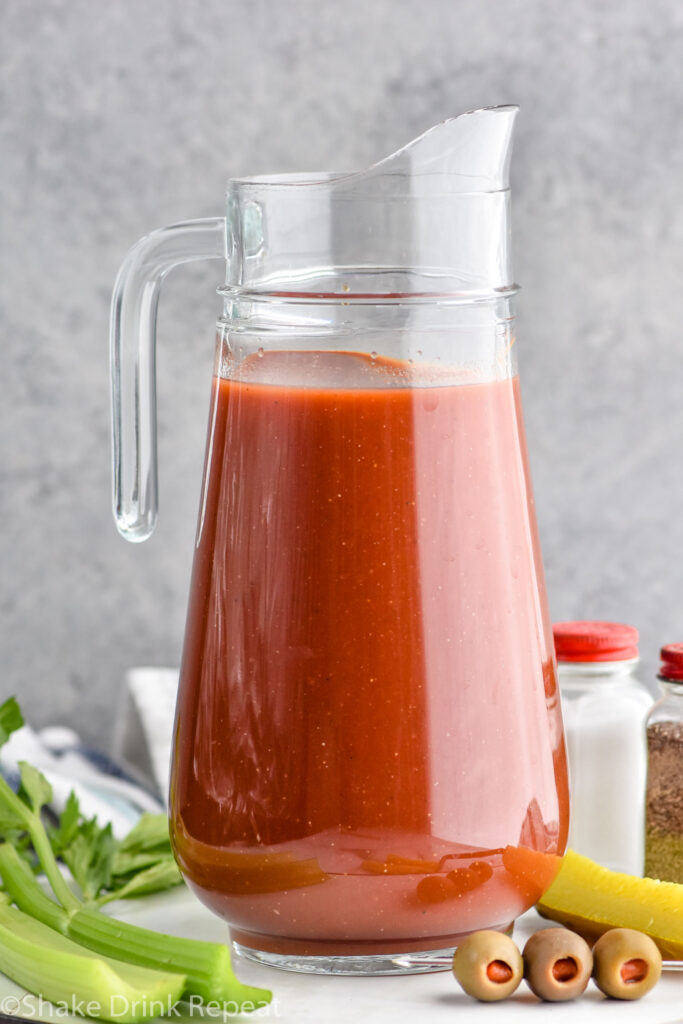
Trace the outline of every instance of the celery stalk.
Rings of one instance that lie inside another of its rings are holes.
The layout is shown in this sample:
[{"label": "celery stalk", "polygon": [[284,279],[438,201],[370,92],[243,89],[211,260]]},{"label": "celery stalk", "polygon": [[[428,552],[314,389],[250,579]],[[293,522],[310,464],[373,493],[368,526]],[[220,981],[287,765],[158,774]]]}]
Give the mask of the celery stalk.
[{"label": "celery stalk", "polygon": [[79,906],[80,902],[70,889],[62,875],[51,847],[49,838],[40,818],[40,814],[33,811],[14,793],[4,778],[0,777],[0,805],[6,809],[29,834],[42,868],[55,894],[64,907],[75,908]]},{"label": "celery stalk", "polygon": [[22,911],[51,928],[66,934],[69,913],[64,908],[48,897],[25,862],[21,860],[13,846],[5,842],[0,845],[0,872],[5,890]]},{"label": "celery stalk", "polygon": [[50,927],[98,954],[153,969],[177,971],[185,975],[184,996],[198,996],[201,1000],[242,1005],[251,1004],[251,1009],[266,1006],[272,997],[270,991],[242,984],[233,973],[228,947],[224,945],[164,934],[113,919],[96,910],[86,908],[79,904],[79,909],[63,908],[48,897],[13,847],[6,843],[0,845],[0,874],[6,889],[18,907]]},{"label": "celery stalk", "polygon": [[251,1009],[266,1006],[273,996],[269,990],[245,985],[234,975],[228,946],[221,944],[163,934],[109,918],[99,912],[85,909],[70,916],[68,935],[89,948],[103,954],[122,958],[129,962],[153,968],[182,970],[186,977],[184,996],[195,995],[205,1002],[218,1000],[221,1004],[251,1004]]},{"label": "celery stalk", "polygon": [[3,973],[30,991],[79,1013],[123,1024],[137,1024],[169,1012],[181,995],[185,980],[182,975],[168,971],[164,973],[98,956],[13,907],[0,902],[0,963]]}]

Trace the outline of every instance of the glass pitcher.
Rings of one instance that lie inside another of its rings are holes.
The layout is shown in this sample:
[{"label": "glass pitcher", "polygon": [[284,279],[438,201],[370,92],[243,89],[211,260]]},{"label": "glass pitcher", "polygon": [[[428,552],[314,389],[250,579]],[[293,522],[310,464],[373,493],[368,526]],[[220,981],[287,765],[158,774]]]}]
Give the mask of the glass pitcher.
[{"label": "glass pitcher", "polygon": [[229,922],[235,950],[263,962],[303,970],[363,974],[430,968],[430,954],[450,950],[473,929],[506,927],[540,895],[524,853],[563,852],[568,826],[567,772],[552,642],[526,453],[515,359],[509,236],[509,150],[517,107],[479,109],[443,123],[365,172],[230,180],[225,218],[189,222],[155,232],[136,244],[120,271],[112,306],[115,516],[126,539],[142,540],[153,530],[157,505],[154,366],[156,310],[160,281],[175,263],[209,257],[225,259],[206,454],[176,718],[170,801],[171,835],[180,869],[201,900]]}]

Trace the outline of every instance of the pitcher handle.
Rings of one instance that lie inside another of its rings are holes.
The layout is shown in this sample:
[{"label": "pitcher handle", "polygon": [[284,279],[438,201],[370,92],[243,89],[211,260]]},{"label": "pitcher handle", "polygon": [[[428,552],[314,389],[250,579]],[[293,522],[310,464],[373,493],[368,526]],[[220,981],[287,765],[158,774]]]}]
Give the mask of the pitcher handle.
[{"label": "pitcher handle", "polygon": [[160,285],[167,272],[180,263],[209,258],[225,258],[225,218],[208,218],[180,223],[159,229],[140,239],[128,253],[118,273],[112,298],[110,328],[110,349],[112,396],[113,469],[113,511],[118,530],[125,539],[134,542],[144,541],[152,534],[157,519],[158,497],[156,405],[156,324]]}]

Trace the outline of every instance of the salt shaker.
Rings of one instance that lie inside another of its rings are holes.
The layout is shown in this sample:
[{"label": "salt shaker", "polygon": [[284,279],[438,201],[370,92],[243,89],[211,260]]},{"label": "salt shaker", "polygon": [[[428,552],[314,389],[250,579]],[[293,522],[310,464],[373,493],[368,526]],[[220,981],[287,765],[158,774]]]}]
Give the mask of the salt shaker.
[{"label": "salt shaker", "polygon": [[638,632],[634,627],[618,623],[582,621],[554,624],[554,635],[569,762],[571,802],[569,847],[613,870],[642,876],[644,856],[644,809],[647,761],[644,723],[654,701],[645,686],[636,679],[635,670],[638,664]]},{"label": "salt shaker", "polygon": [[663,694],[652,709],[647,721],[648,766],[646,816],[646,848],[645,871],[648,876],[674,882],[683,882],[683,643],[667,645],[661,649],[661,668],[658,676]]}]

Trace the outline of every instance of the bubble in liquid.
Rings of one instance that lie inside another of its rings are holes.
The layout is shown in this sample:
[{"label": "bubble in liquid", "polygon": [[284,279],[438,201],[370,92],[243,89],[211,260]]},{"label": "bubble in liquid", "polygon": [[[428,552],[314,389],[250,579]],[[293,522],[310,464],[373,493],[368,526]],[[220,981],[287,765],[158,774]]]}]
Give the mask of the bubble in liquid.
[{"label": "bubble in liquid", "polygon": [[257,355],[260,359],[261,358],[264,356],[264,350],[261,346],[257,351]]},{"label": "bubble in liquid", "polygon": [[377,358],[377,353],[376,351],[372,351],[370,354],[371,359],[374,360]]}]

